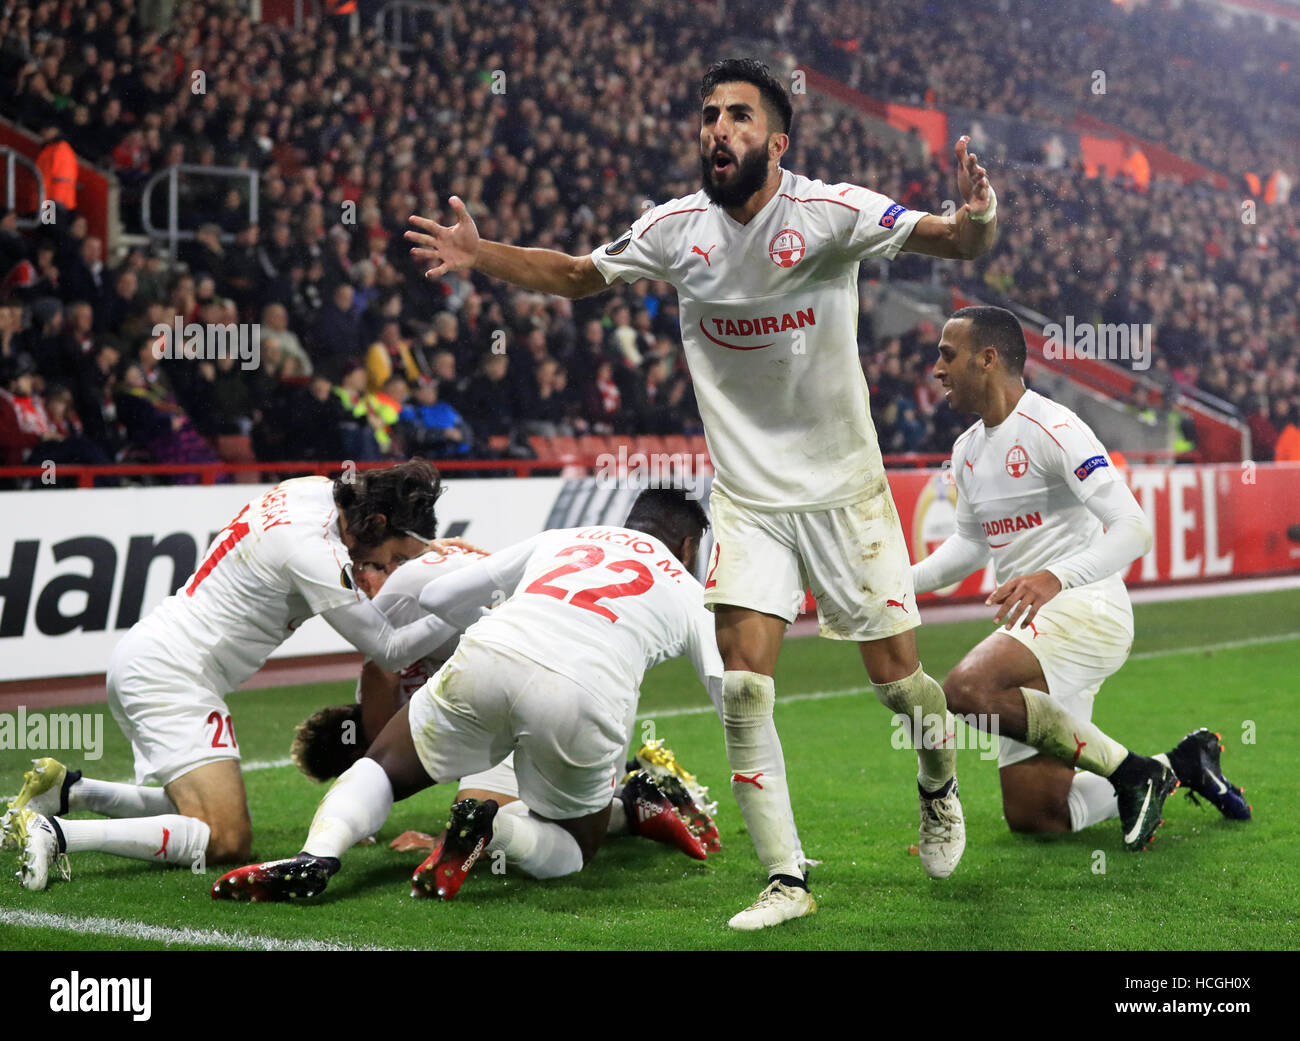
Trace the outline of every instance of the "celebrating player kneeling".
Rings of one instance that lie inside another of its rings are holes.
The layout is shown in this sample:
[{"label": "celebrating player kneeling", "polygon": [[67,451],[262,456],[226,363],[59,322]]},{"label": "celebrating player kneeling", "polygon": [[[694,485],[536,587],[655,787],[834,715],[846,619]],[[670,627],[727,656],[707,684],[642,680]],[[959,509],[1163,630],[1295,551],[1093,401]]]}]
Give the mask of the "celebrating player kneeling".
[{"label": "celebrating player kneeling", "polygon": [[1025,337],[1014,314],[997,307],[971,307],[956,311],[944,327],[934,370],[953,409],[982,417],[955,442],[951,463],[957,491],[957,532],[912,569],[917,594],[945,587],[984,567],[991,555],[999,585],[987,602],[999,605],[996,621],[1007,623],[975,647],[949,674],[943,686],[951,712],[982,726],[996,718],[1004,812],[1011,829],[1030,833],[1076,830],[1119,815],[1127,849],[1144,849],[1160,822],[1164,801],[1180,782],[1211,800],[1226,816],[1245,820],[1251,813],[1238,789],[1228,784],[1218,769],[1220,743],[1208,730],[1195,731],[1170,752],[1146,758],[1128,750],[1089,721],[1100,685],[1126,661],[1133,639],[1133,614],[1121,575],[1151,547],[1150,529],[1140,507],[1091,430],[1073,412],[1024,387]]},{"label": "celebrating player kneeling", "polygon": [[[606,832],[610,798],[635,714],[640,681],[648,666],[683,653],[690,658],[716,707],[722,712],[722,666],[699,585],[690,574],[707,520],[700,506],[677,491],[651,490],[638,497],[624,527],[595,527],[546,532],[431,583],[420,596],[421,605],[457,628],[470,626],[450,660],[397,714],[361,760],[343,775],[321,803],[299,856],[231,871],[213,887],[215,898],[276,900],[317,894],[337,870],[342,852],[383,825],[395,800],[495,765],[513,749],[519,793],[529,813],[500,814],[494,801],[465,800],[454,807],[448,838],[414,873],[413,890],[450,899],[483,850],[503,852],[507,862],[536,877],[556,877],[577,871],[595,854]],[[763,826],[796,845],[784,776],[774,771],[770,783],[748,795]],[[725,715],[729,749],[776,740],[770,718],[731,710]],[[773,922],[809,913],[816,907],[805,889],[801,903]],[[474,620],[495,590],[505,602],[484,617]]]},{"label": "celebrating player kneeling", "polygon": [[[193,576],[125,635],[115,648],[107,668],[108,706],[134,749],[136,785],[92,780],[52,759],[37,760],[3,820],[3,843],[21,849],[21,880],[28,889],[45,889],[52,865],[67,875],[64,854],[89,850],[169,864],[236,863],[249,857],[251,826],[234,726],[224,698],[260,669],[273,651],[307,619],[318,614],[360,651],[395,671],[444,643],[455,632],[437,617],[424,617],[396,631],[350,577],[354,561],[387,570],[425,551],[435,532],[440,477],[431,463],[416,460],[344,480],[310,477],[286,481],[250,503],[215,538]],[[89,810],[117,820],[57,819],[73,810]]]},{"label": "celebrating player kneeling", "polygon": [[[395,714],[448,660],[459,642],[459,633],[399,673],[387,672],[370,659],[363,663],[353,704],[322,708],[297,727],[290,755],[301,772],[314,782],[332,780],[354,764]],[[635,760],[628,763],[628,775],[612,793],[608,836],[635,834],[669,845],[696,859],[707,859],[707,853],[721,850],[720,838],[711,816],[717,804],[708,801],[708,790],[678,764],[675,755],[658,740],[642,746]],[[418,601],[426,585],[487,556],[483,551],[458,545],[442,544],[389,573],[370,567],[356,569],[357,582],[396,629],[428,614]],[[512,754],[489,770],[461,778],[455,801],[492,799],[507,813],[523,813]],[[434,839],[419,832],[407,832],[391,845],[399,851],[436,847]]]}]

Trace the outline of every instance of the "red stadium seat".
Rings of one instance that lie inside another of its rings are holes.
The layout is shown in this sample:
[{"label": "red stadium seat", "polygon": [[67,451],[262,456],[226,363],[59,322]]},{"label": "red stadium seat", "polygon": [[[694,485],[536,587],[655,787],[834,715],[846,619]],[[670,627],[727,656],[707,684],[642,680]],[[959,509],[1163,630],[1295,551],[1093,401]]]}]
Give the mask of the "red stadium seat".
[{"label": "red stadium seat", "polygon": [[708,455],[707,443],[705,437],[702,435],[695,435],[689,438],[689,450],[692,454],[699,455]]},{"label": "red stadium seat", "polygon": [[648,456],[658,454],[667,454],[669,450],[666,445],[663,437],[651,435],[643,435],[635,439],[635,450]]},{"label": "red stadium seat", "polygon": [[548,439],[553,457],[559,462],[572,462],[579,454],[579,448],[577,439],[571,436],[558,436]]},{"label": "red stadium seat", "polygon": [[557,456],[554,444],[552,439],[541,435],[531,435],[528,439],[528,443],[535,453],[539,462],[551,462],[556,460]]},{"label": "red stadium seat", "polygon": [[666,451],[675,454],[688,454],[692,451],[688,440],[684,435],[676,434],[674,435],[668,435],[662,438]]},{"label": "red stadium seat", "polygon": [[[257,461],[251,445],[251,440],[248,435],[218,435],[216,442],[216,450],[221,461],[229,463],[252,463]],[[263,480],[257,471],[236,472],[232,477],[236,484],[253,484]]]},{"label": "red stadium seat", "polygon": [[610,451],[610,446],[608,441],[605,437],[597,435],[585,435],[577,440],[578,454],[586,461],[594,460],[596,456]]}]

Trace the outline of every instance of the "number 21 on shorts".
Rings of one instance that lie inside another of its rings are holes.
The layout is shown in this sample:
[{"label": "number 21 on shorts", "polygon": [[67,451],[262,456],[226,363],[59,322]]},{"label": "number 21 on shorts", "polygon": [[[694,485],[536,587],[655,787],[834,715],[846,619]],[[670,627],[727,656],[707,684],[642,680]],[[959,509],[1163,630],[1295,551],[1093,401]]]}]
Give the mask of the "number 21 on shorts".
[{"label": "number 21 on shorts", "polygon": [[207,717],[205,724],[205,730],[210,731],[211,736],[210,745],[214,748],[227,748],[238,749],[232,718],[230,714],[222,715],[219,711],[213,710]]}]

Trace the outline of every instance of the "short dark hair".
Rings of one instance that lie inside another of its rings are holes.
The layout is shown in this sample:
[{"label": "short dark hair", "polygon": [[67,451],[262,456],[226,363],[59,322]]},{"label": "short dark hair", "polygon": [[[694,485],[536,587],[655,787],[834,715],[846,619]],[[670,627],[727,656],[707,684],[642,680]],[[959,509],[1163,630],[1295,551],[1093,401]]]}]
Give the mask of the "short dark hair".
[{"label": "short dark hair", "polygon": [[1027,345],[1020,322],[1012,312],[1004,308],[988,305],[963,307],[950,315],[950,320],[969,319],[975,348],[990,346],[995,348],[1005,367],[1010,373],[1023,374],[1027,353]]},{"label": "short dark hair", "polygon": [[[354,473],[351,480],[340,477],[334,481],[334,499],[358,548],[364,550],[373,549],[388,539],[410,534],[431,541],[436,535],[435,503],[442,491],[440,475],[432,463],[417,457],[409,461],[373,471]],[[380,522],[380,514],[387,520]]]},{"label": "short dark hair", "polygon": [[700,88],[700,102],[705,102],[719,84],[729,82],[747,82],[757,87],[769,113],[769,130],[789,134],[792,123],[793,111],[791,102],[785,87],[764,62],[751,58],[728,58],[713,63],[702,78]]},{"label": "short dark hair", "polygon": [[291,748],[291,759],[301,772],[312,781],[319,783],[338,777],[363,756],[366,746],[361,731],[361,705],[355,704],[332,706],[318,711],[297,726]]},{"label": "short dark hair", "polygon": [[691,498],[683,488],[653,488],[642,491],[632,505],[625,522],[626,527],[652,535],[673,549],[686,537],[700,538],[711,524],[698,499]]}]

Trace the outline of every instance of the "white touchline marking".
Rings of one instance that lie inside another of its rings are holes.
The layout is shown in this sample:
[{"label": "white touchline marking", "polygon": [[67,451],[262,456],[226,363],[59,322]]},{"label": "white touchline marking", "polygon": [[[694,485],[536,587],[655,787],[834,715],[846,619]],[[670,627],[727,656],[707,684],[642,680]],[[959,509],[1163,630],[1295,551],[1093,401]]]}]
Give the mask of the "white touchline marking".
[{"label": "white touchline marking", "polygon": [[376,951],[392,949],[372,946],[354,946],[314,940],[289,940],[244,933],[201,929],[169,928],[126,919],[75,916],[62,914],[0,909],[0,923],[18,927],[30,927],[143,940],[151,942],[225,946],[243,949],[274,951]]},{"label": "white touchline marking", "polygon": [[[1285,642],[1300,639],[1300,631],[1199,646],[1148,651],[1130,655],[1129,661],[1148,660],[1187,654],[1196,654],[1211,651],[1229,650],[1258,645]],[[777,705],[841,698],[869,692],[869,686],[855,687],[778,696],[776,700]],[[716,712],[711,704],[701,704],[646,712],[638,715],[637,719],[662,719],[707,714]],[[252,772],[280,768],[292,765],[291,758],[243,762],[242,767],[245,772]]]},{"label": "white touchline marking", "polygon": [[243,771],[257,771],[278,768],[293,765],[292,758],[285,757],[271,760],[254,760],[242,764]]},{"label": "white touchline marking", "polygon": [[[1184,648],[1174,648],[1143,652],[1129,656],[1128,661],[1145,660],[1211,651],[1238,649],[1243,647],[1300,640],[1300,632],[1294,632]],[[776,697],[776,704],[783,704],[839,698],[868,692],[869,687],[855,687],[835,690],[811,692]],[[660,710],[638,715],[637,719],[655,719],[715,713],[714,707],[710,704]]]},{"label": "white touchline marking", "polygon": [[1141,652],[1130,656],[1128,660],[1144,660],[1184,654],[1197,654],[1209,651],[1228,650],[1260,645],[1284,642],[1300,639],[1300,632],[1287,633],[1245,638],[1238,640],[1190,647]]}]

